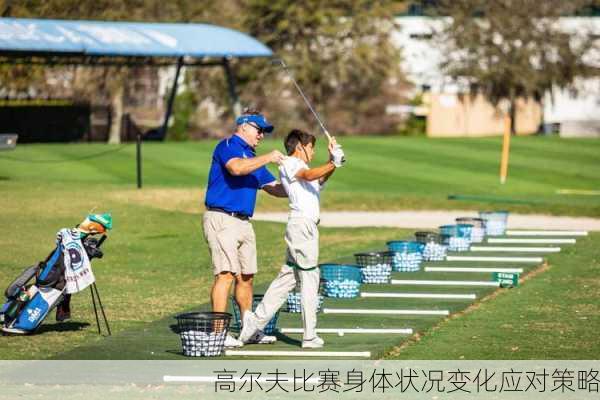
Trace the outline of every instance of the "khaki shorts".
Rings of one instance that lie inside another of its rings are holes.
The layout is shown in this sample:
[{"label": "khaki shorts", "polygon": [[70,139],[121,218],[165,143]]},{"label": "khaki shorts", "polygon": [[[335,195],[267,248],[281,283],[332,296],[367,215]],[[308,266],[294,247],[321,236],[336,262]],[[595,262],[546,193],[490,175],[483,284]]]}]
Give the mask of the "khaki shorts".
[{"label": "khaki shorts", "polygon": [[288,222],[285,235],[285,239],[287,246],[287,263],[305,269],[315,268],[318,264],[319,250],[319,235],[317,225],[311,220],[307,218],[297,217],[291,217]]},{"label": "khaki shorts", "polygon": [[252,226],[250,222],[241,220],[223,213],[211,211],[206,211],[203,217],[203,226],[204,236],[209,246],[209,250],[212,258],[213,270],[213,274],[216,275],[222,272],[231,272],[235,274],[256,274],[257,268],[256,237]]}]

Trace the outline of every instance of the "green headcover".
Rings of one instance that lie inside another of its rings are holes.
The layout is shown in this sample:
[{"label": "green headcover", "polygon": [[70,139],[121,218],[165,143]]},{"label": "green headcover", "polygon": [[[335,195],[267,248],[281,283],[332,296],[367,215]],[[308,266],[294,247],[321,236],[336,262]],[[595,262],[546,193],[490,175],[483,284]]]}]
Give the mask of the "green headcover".
[{"label": "green headcover", "polygon": [[110,213],[105,213],[103,214],[90,214],[86,217],[91,221],[96,222],[102,225],[105,229],[109,230],[112,229],[112,217]]}]

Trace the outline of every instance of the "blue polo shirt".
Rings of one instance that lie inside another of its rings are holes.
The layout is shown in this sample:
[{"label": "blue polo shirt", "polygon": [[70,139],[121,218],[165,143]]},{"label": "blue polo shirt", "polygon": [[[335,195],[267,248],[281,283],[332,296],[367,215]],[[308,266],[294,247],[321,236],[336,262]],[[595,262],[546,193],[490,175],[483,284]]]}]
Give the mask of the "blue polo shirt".
[{"label": "blue polo shirt", "polygon": [[255,208],[257,190],[269,183],[273,182],[277,179],[264,166],[247,175],[241,176],[234,176],[229,173],[225,166],[227,162],[233,158],[250,158],[255,157],[255,151],[240,136],[234,135],[219,142],[213,153],[206,196],[205,205],[209,207],[221,208],[229,212],[234,212],[252,216]]}]

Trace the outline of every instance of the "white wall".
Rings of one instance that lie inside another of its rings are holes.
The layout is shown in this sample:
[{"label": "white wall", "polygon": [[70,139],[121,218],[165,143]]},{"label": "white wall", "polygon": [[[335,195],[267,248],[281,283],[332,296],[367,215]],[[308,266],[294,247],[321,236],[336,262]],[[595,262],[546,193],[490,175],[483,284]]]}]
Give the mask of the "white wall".
[{"label": "white wall", "polygon": [[[394,44],[402,49],[402,67],[410,81],[416,85],[416,92],[425,85],[430,86],[432,93],[456,93],[461,91],[461,86],[452,82],[450,78],[443,74],[440,65],[443,54],[443,47],[436,38],[435,32],[441,29],[448,19],[435,19],[427,17],[397,17],[396,22],[400,28],[393,36]],[[560,123],[570,121],[600,121],[600,79],[580,80],[576,83],[577,93],[569,90],[555,90],[552,96],[547,94],[544,101],[544,120],[548,123]],[[561,19],[559,23],[565,31],[592,32],[600,36],[600,17],[566,17]],[[590,53],[590,57],[585,61],[600,66],[600,45],[595,52]],[[422,39],[423,35],[432,35],[432,39],[427,40]]]}]

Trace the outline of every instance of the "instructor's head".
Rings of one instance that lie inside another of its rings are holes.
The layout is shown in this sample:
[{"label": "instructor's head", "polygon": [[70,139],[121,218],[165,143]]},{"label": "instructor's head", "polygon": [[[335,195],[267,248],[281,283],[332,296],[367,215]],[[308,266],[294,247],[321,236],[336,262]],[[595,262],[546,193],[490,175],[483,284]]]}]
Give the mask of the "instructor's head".
[{"label": "instructor's head", "polygon": [[236,134],[242,138],[251,147],[256,148],[263,138],[265,133],[271,133],[274,128],[267,120],[264,115],[257,110],[253,109],[245,109],[241,116],[236,119]]},{"label": "instructor's head", "polygon": [[310,134],[294,128],[287,136],[284,141],[285,148],[288,155],[297,157],[308,163],[311,161],[314,155],[314,146],[316,142],[316,137]]}]

